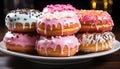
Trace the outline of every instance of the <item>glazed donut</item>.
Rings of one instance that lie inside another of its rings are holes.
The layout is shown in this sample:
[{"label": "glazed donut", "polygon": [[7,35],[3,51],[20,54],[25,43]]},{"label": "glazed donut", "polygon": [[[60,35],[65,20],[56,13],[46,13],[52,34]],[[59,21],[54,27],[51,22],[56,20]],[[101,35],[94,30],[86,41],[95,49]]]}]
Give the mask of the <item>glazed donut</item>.
[{"label": "glazed donut", "polygon": [[18,10],[13,10],[9,13],[6,15],[5,22],[7,27],[10,31],[17,32],[32,32],[36,31],[36,23],[38,19],[38,18],[41,14],[38,10],[32,9],[16,9]]},{"label": "glazed donut", "polygon": [[3,41],[7,49],[13,51],[25,53],[34,53],[35,49],[35,43],[38,38],[39,37],[35,34],[34,36],[34,34],[20,33],[15,33],[8,31],[5,35],[3,39]]},{"label": "glazed donut", "polygon": [[87,52],[96,52],[108,50],[113,48],[115,43],[115,37],[113,33],[111,32],[104,32],[102,33],[88,33],[78,34],[76,35],[78,39],[81,44],[79,47],[80,49],[80,51]]},{"label": "glazed donut", "polygon": [[106,11],[98,10],[77,10],[79,18],[81,25],[80,33],[81,32],[91,32],[89,33],[98,32],[103,32],[112,30],[112,29],[114,25],[113,21],[111,17]]},{"label": "glazed donut", "polygon": [[55,36],[68,35],[76,33],[81,27],[81,23],[80,25],[79,19],[76,13],[75,13],[73,8],[71,8],[71,5],[62,5],[56,4],[58,5],[47,5],[43,11],[40,19],[38,20],[37,25],[37,29],[38,33],[42,34],[40,35]]},{"label": "glazed donut", "polygon": [[78,39],[74,36],[70,35],[72,36],[53,36],[55,37],[51,36],[47,37],[43,36],[40,36],[40,38],[36,43],[36,49],[39,55],[47,56],[60,57],[71,56],[77,53],[79,48],[79,44]]}]

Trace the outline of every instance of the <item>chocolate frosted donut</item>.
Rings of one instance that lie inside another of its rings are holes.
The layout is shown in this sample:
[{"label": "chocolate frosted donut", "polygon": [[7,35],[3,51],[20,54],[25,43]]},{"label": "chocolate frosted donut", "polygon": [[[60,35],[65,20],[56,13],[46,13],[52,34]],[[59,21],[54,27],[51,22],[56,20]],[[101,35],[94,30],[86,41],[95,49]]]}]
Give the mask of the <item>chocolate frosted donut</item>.
[{"label": "chocolate frosted donut", "polygon": [[13,10],[6,15],[5,22],[7,27],[10,31],[19,32],[31,32],[36,31],[36,23],[38,19],[41,14],[38,10],[32,9],[16,9],[18,10]]}]

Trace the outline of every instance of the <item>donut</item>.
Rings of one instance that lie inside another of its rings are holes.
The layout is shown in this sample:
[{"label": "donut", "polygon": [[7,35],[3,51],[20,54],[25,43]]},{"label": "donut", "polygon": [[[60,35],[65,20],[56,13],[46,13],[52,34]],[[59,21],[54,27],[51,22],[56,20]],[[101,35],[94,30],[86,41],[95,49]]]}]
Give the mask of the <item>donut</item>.
[{"label": "donut", "polygon": [[78,52],[79,46],[80,43],[79,43],[77,38],[73,35],[68,35],[70,36],[48,36],[50,37],[46,36],[48,37],[42,36],[40,36],[40,39],[36,41],[36,51],[37,51],[39,55],[45,56],[60,57],[65,57],[74,55]]},{"label": "donut", "polygon": [[80,25],[79,19],[76,13],[75,14],[75,9],[72,7],[71,9],[71,5],[64,5],[59,4],[55,5],[47,5],[47,7],[45,7],[40,18],[37,22],[37,32],[42,35],[53,36],[69,35],[76,33],[81,27],[81,23]]},{"label": "donut", "polygon": [[103,32],[101,33],[86,33],[76,34],[76,36],[81,44],[79,47],[80,51],[88,53],[93,52],[98,52],[112,49],[114,47],[115,43],[115,35],[111,32]]},{"label": "donut", "polygon": [[5,22],[7,27],[10,31],[17,32],[32,32],[36,31],[36,23],[38,19],[41,14],[42,13],[37,10],[33,9],[15,9],[17,10],[13,10],[8,13],[5,18]]},{"label": "donut", "polygon": [[3,41],[6,47],[6,49],[13,51],[24,53],[34,53],[35,49],[35,43],[38,38],[37,34],[33,34],[23,33],[14,33],[10,31],[8,31],[5,35],[3,39]]},{"label": "donut", "polygon": [[87,32],[91,33],[96,32],[102,32],[111,31],[114,25],[112,18],[109,13],[105,12],[107,11],[97,10],[77,10],[77,15],[79,16],[80,24],[81,22],[81,27],[80,32]]}]

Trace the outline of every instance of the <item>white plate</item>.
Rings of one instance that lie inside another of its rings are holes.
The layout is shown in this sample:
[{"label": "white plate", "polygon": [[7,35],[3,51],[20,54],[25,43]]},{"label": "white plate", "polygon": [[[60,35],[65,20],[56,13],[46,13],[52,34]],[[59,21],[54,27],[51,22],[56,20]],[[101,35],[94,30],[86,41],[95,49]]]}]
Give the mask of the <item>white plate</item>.
[{"label": "white plate", "polygon": [[4,43],[2,42],[0,42],[0,51],[4,53],[9,55],[21,57],[33,62],[41,63],[46,64],[66,64],[81,63],[86,62],[92,59],[92,58],[101,56],[105,55],[110,54],[120,49],[120,42],[116,40],[115,43],[114,49],[113,47],[111,50],[100,52],[95,53],[83,54],[77,53],[79,54],[69,57],[48,57],[33,55],[21,53],[10,51],[6,49]]}]

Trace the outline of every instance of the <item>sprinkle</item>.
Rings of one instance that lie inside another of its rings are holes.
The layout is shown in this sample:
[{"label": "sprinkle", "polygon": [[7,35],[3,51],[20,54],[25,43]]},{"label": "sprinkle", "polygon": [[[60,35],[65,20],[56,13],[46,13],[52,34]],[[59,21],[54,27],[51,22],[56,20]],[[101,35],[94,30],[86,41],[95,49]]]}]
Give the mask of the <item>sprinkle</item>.
[{"label": "sprinkle", "polygon": [[24,20],[27,20],[25,17]]},{"label": "sprinkle", "polygon": [[17,18],[18,21],[20,18]]},{"label": "sprinkle", "polygon": [[31,16],[28,17],[31,18]]},{"label": "sprinkle", "polygon": [[14,20],[10,19],[11,22]]},{"label": "sprinkle", "polygon": [[18,34],[16,37],[19,38]]},{"label": "sprinkle", "polygon": [[16,19],[13,20],[16,21]]},{"label": "sprinkle", "polygon": [[15,17],[17,16],[16,14]]},{"label": "sprinkle", "polygon": [[53,35],[51,38],[54,39]]},{"label": "sprinkle", "polygon": [[13,37],[10,38],[13,39]]},{"label": "sprinkle", "polygon": [[55,43],[55,40],[53,38],[52,42]]},{"label": "sprinkle", "polygon": [[61,37],[62,36],[58,36],[59,40]]},{"label": "sprinkle", "polygon": [[10,16],[6,16],[9,18],[10,18]]},{"label": "sprinkle", "polygon": [[80,43],[79,41],[78,45],[82,44]]}]

